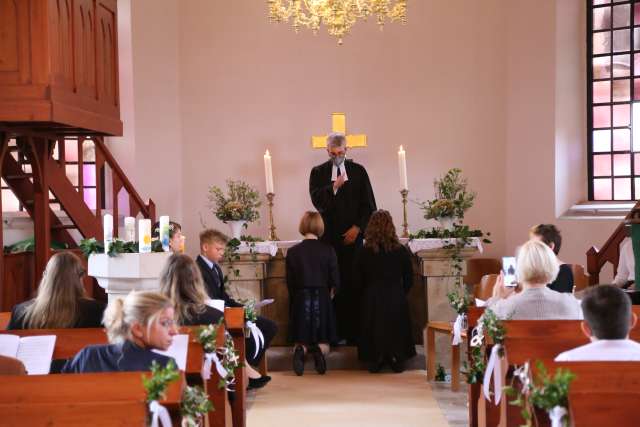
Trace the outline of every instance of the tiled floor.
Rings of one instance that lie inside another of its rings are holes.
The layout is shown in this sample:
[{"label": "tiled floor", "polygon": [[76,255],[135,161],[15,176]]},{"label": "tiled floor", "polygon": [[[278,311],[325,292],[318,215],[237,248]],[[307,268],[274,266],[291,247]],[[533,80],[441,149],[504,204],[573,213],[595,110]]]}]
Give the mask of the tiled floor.
[{"label": "tiled floor", "polygon": [[450,427],[464,427],[468,426],[467,385],[463,384],[459,392],[451,392],[450,384],[440,383],[431,383],[431,387],[433,394],[445,416],[448,422]]}]

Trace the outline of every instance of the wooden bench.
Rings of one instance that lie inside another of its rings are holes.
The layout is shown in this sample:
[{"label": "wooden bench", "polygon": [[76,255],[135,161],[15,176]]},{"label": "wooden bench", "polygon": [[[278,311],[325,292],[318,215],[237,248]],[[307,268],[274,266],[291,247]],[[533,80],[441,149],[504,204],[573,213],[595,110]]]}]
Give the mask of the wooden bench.
[{"label": "wooden bench", "polygon": [[[121,425],[146,426],[147,412],[146,392],[142,382],[143,372],[120,372],[110,373],[22,376],[0,376],[0,426],[15,426],[19,425],[38,426],[60,426],[79,425],[106,426]],[[166,391],[166,398],[161,402],[169,411],[175,426],[180,424],[180,402],[185,380],[183,375],[180,380],[170,384]]]},{"label": "wooden bench", "polygon": [[[246,422],[246,384],[244,367],[239,367],[235,373],[236,379],[236,393],[234,402],[232,406],[233,424],[231,422],[227,413],[228,397],[226,391],[218,389],[219,376],[216,370],[212,370],[211,378],[203,384],[216,410],[209,413],[209,422],[211,427],[234,426],[244,427]],[[93,328],[80,328],[76,329],[35,329],[0,331],[0,333],[7,333],[22,336],[47,335],[56,335],[56,344],[54,348],[53,359],[67,359],[71,358],[87,345],[107,344],[108,340],[104,330]],[[190,384],[202,384],[201,371],[204,355],[202,347],[195,339],[195,334],[199,326],[181,327],[179,333],[190,334],[185,375]],[[244,310],[240,308],[227,308],[225,312],[225,323],[231,325],[228,329],[234,338],[234,344],[243,357],[245,351],[244,334]],[[223,345],[224,335],[224,326],[218,334],[219,345]],[[239,410],[242,414],[236,414]]]}]

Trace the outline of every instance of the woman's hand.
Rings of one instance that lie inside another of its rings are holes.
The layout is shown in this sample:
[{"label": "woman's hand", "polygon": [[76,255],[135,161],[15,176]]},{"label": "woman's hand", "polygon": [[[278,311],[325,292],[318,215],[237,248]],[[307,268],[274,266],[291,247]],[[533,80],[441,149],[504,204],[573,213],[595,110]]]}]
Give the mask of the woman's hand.
[{"label": "woman's hand", "polygon": [[515,289],[514,287],[509,287],[505,286],[504,276],[502,272],[498,276],[495,284],[493,290],[493,298],[505,299],[512,295]]}]

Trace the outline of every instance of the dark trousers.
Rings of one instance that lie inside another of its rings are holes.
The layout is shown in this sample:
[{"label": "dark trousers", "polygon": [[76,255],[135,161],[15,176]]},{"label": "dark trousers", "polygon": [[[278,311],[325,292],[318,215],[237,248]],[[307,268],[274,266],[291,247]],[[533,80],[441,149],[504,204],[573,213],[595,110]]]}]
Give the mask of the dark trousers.
[{"label": "dark trousers", "polygon": [[356,250],[362,246],[363,239],[360,236],[353,245],[345,245],[341,243],[333,244],[337,256],[340,275],[340,288],[334,300],[336,314],[337,332],[339,338],[344,339],[350,342],[356,342],[359,336],[360,316],[360,297],[357,289],[355,289],[352,278],[353,274],[353,263]]},{"label": "dark trousers", "polygon": [[253,337],[248,337],[245,342],[246,348],[246,359],[250,365],[257,366],[264,355],[272,340],[275,336],[278,330],[276,323],[267,318],[260,316],[258,316],[256,324],[264,336],[264,345],[258,352],[257,356],[254,357],[255,349],[255,341]]}]

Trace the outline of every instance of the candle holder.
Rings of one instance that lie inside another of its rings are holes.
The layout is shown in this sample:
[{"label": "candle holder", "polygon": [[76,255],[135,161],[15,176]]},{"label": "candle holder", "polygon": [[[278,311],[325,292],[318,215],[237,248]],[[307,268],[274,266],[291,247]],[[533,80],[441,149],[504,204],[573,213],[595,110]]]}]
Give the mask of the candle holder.
[{"label": "candle holder", "polygon": [[408,238],[409,236],[408,224],[407,215],[407,201],[408,193],[409,193],[408,189],[404,189],[400,191],[400,193],[402,197],[403,211],[403,224],[402,222],[403,230],[402,237],[404,238]]},{"label": "candle holder", "polygon": [[271,241],[278,241],[279,239],[276,234],[276,226],[274,225],[273,214],[273,202],[275,195],[276,194],[269,192],[266,196],[268,201],[269,215],[269,222],[270,226],[269,239]]}]

